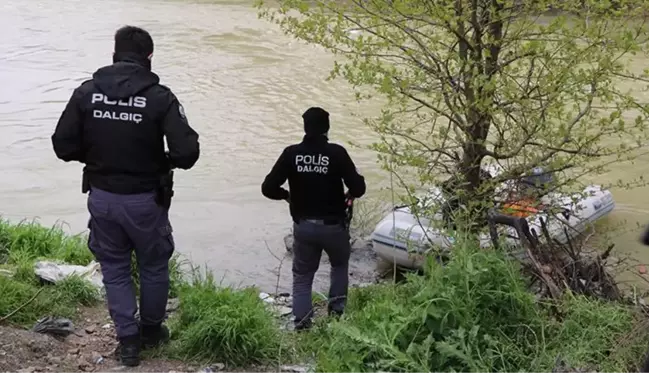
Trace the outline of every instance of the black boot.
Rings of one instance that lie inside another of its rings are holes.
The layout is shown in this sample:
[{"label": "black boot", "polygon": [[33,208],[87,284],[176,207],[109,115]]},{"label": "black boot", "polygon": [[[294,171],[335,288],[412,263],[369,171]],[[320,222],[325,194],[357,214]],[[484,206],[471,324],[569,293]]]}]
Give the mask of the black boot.
[{"label": "black boot", "polygon": [[294,322],[295,330],[299,332],[303,331],[307,331],[311,329],[312,327],[312,321],[310,318],[306,318],[302,320],[295,320]]},{"label": "black boot", "polygon": [[141,343],[139,335],[132,336],[119,338],[119,343],[117,348],[115,351],[115,358],[120,361],[123,365],[132,367],[140,365],[140,357]]},{"label": "black boot", "polygon": [[168,342],[170,337],[169,330],[165,325],[160,324],[158,325],[141,325],[141,333],[142,345],[144,349],[153,348],[157,347]]}]

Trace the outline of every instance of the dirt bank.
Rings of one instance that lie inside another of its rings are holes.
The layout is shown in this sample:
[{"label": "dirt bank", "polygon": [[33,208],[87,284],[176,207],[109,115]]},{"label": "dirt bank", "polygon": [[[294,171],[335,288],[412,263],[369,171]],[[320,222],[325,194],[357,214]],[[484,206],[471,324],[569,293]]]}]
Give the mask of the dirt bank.
[{"label": "dirt bank", "polygon": [[114,327],[104,306],[79,310],[79,317],[75,324],[75,332],[63,339],[58,339],[52,336],[10,327],[0,326],[0,371],[14,371],[31,373],[36,372],[54,372],[63,371],[78,372],[111,371],[168,372],[171,371],[197,371],[196,367],[178,361],[166,360],[158,357],[144,359],[139,367],[131,368],[122,367],[113,357],[113,352],[117,344],[114,335]]}]

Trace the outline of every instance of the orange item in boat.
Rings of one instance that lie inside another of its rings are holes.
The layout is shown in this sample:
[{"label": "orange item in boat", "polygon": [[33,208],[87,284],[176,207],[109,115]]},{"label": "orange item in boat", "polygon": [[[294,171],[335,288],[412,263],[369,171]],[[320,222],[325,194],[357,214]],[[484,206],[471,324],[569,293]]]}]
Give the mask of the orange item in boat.
[{"label": "orange item in boat", "polygon": [[525,199],[510,203],[504,204],[503,209],[505,213],[512,216],[526,218],[539,212],[539,211],[535,206],[534,200],[530,199]]}]

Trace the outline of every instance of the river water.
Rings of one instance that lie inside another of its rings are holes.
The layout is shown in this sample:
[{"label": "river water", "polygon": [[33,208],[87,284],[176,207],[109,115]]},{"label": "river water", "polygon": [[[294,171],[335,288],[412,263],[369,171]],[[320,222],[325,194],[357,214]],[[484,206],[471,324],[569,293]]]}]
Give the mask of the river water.
[{"label": "river water", "polygon": [[[324,82],[333,61],[332,57],[320,49],[302,44],[286,36],[273,24],[259,19],[250,1],[62,0],[3,0],[0,10],[0,32],[5,36],[0,43],[0,215],[13,220],[38,218],[46,226],[63,220],[72,234],[84,232],[87,221],[85,197],[80,191],[81,164],[58,161],[51,148],[50,138],[60,114],[73,89],[101,66],[110,63],[114,30],[125,24],[139,25],[150,31],[156,44],[152,66],[165,84],[172,88],[184,106],[191,124],[200,134],[202,156],[194,169],[176,173],[176,193],[171,212],[178,250],[196,264],[207,266],[227,283],[238,285],[256,284],[267,290],[274,290],[278,260],[274,257],[284,255],[283,237],[291,231],[287,204],[267,200],[260,194],[260,184],[284,146],[300,140],[302,134],[301,113],[310,106],[322,106],[332,113],[331,140],[345,145],[350,140],[367,144],[374,136],[362,125],[359,115],[366,115],[379,108],[378,104],[359,107],[344,82]],[[649,196],[646,188],[631,191],[615,190],[618,207],[609,220],[613,223],[627,222],[628,227],[649,218]],[[374,154],[367,150],[348,146],[351,155],[367,179],[371,195],[386,178],[378,169]],[[615,241],[620,249],[642,259],[649,259],[649,252],[637,243],[638,231],[617,234]],[[618,167],[604,181],[647,171],[649,158],[634,165]],[[290,283],[290,264],[284,263],[280,284],[284,290]]]}]

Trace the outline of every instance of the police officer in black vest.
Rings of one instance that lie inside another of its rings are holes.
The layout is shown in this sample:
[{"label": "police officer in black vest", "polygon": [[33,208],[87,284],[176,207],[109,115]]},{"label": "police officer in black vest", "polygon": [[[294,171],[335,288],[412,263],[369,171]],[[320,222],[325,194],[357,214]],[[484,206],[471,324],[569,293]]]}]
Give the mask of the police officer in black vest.
[{"label": "police officer in black vest", "polygon": [[[326,251],[331,264],[331,278],[328,310],[330,315],[341,315],[345,307],[348,288],[348,266],[351,248],[349,233],[345,225],[347,199],[358,199],[367,191],[364,177],[360,175],[344,146],[328,142],[329,113],[320,107],[311,107],[303,115],[305,135],[302,142],[286,147],[262,184],[262,192],[265,197],[275,200],[287,200],[290,205],[290,212],[294,222],[293,273],[293,312],[296,329],[301,330],[309,328],[312,322],[312,286],[315,274],[319,267],[322,250]],[[288,180],[290,192],[281,187]],[[344,191],[343,182],[348,187],[348,193]]]},{"label": "police officer in black vest", "polygon": [[[175,249],[168,213],[171,201],[173,168],[190,169],[199,158],[198,135],[189,125],[182,106],[169,88],[159,84],[159,77],[151,71],[151,59],[154,45],[150,34],[141,28],[126,26],[116,31],[113,64],[97,69],[92,78],[75,89],[59,120],[52,138],[53,148],[58,158],[66,162],[75,161],[84,163],[83,192],[89,192],[88,202],[90,235],[88,246],[101,266],[110,314],[115,324],[119,345],[116,354],[124,365],[135,366],[139,364],[140,349],[155,346],[168,340],[169,332],[163,324],[169,288],[169,261]],[[135,249],[140,279],[140,323],[135,318],[137,307],[136,296],[131,276],[131,254]],[[165,152],[164,140],[166,136],[169,151]]]}]

